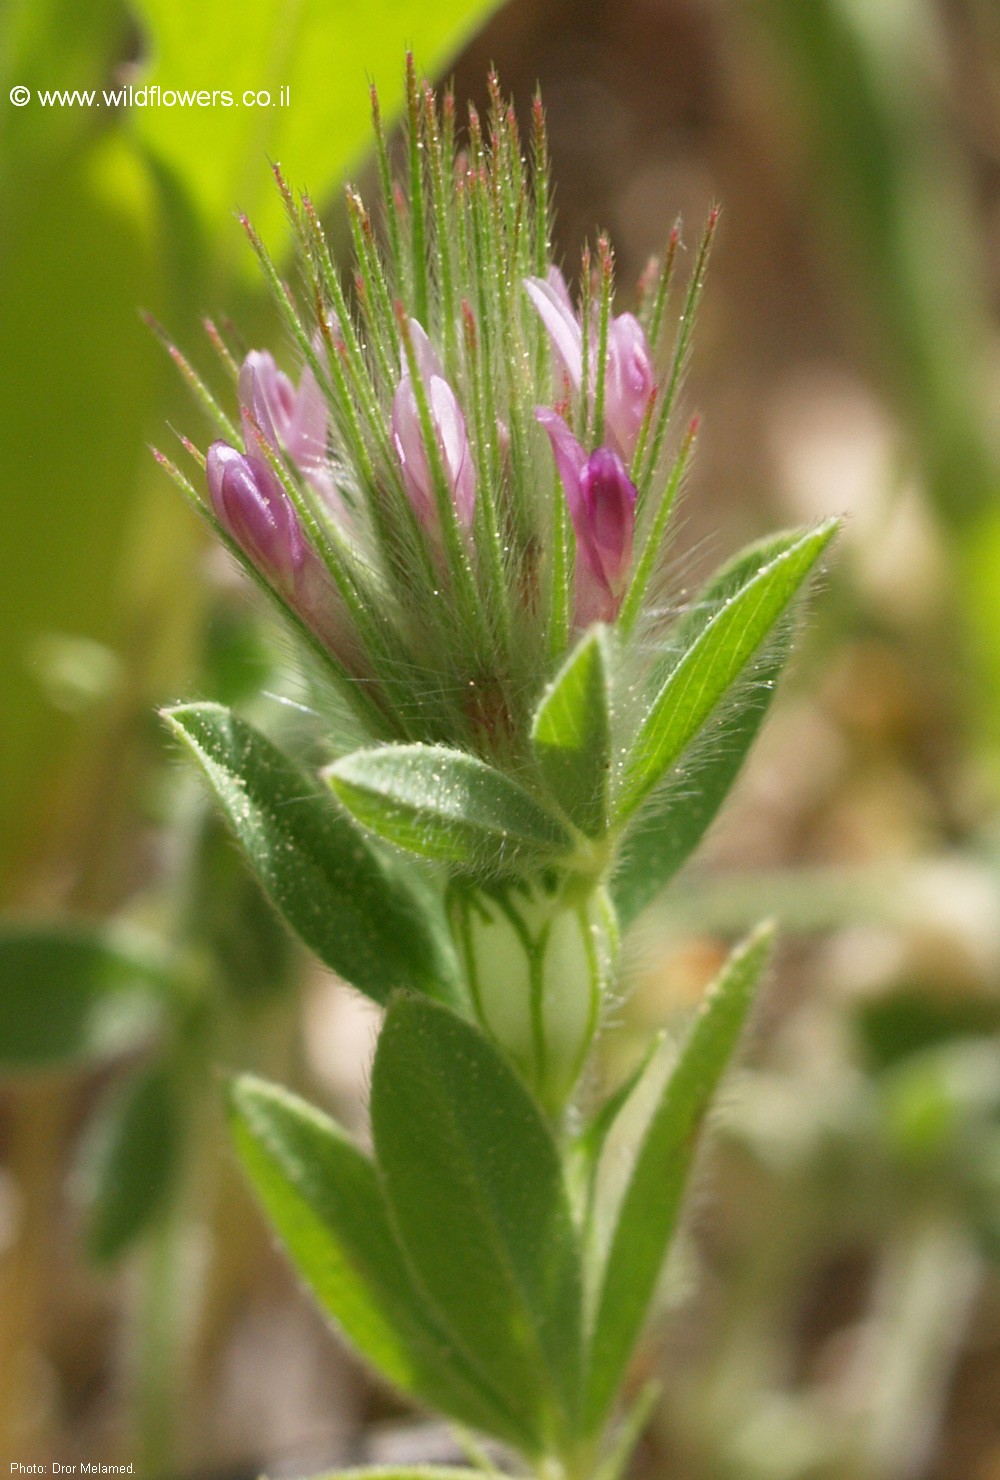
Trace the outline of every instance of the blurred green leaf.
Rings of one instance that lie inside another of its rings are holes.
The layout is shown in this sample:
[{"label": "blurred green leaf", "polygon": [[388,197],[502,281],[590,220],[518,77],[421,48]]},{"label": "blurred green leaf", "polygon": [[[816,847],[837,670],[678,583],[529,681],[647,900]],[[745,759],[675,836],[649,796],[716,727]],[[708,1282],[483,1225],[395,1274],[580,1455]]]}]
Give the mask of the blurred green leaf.
[{"label": "blurred green leaf", "polygon": [[89,1126],[78,1162],[87,1207],[86,1242],[89,1255],[98,1263],[111,1262],[127,1250],[169,1203],[174,1172],[180,1149],[180,1117],[174,1083],[167,1065],[159,1062],[131,1077],[99,1112]]},{"label": "blurred green leaf", "polygon": [[360,822],[390,842],[423,856],[495,874],[509,870],[513,865],[540,861],[571,848],[571,836],[555,816],[542,807],[520,784],[475,757],[446,747],[412,744],[357,751],[334,763],[324,774],[337,796]]},{"label": "blurred green leaf", "polygon": [[235,1081],[230,1094],[234,1134],[243,1164],[261,1201],[296,1266],[319,1301],[367,1360],[399,1389],[465,1423],[522,1446],[531,1434],[483,1381],[481,1369],[458,1353],[409,1275],[406,1260],[392,1230],[376,1170],[332,1121],[289,1093],[246,1075]]},{"label": "blurred green leaf", "polygon": [[773,929],[762,926],[730,956],[707,996],[682,1045],[643,1134],[618,1212],[599,1286],[590,1338],[584,1422],[587,1433],[599,1431],[620,1383],[643,1322],[667,1248],[676,1225],[701,1126],[712,1097],[736,1047],[772,943]]},{"label": "blurred green leaf", "polygon": [[101,927],[9,924],[0,930],[0,1066],[8,1069],[41,1067],[110,1056],[133,1046],[154,1031],[170,977],[157,946],[128,939]]},{"label": "blurred green leaf", "polygon": [[[146,32],[153,60],[141,82],[173,89],[230,90],[235,105],[136,108],[130,120],[137,136],[194,203],[207,231],[226,246],[239,246],[240,236],[230,222],[237,207],[251,216],[265,240],[273,240],[283,221],[283,208],[266,162],[280,160],[292,185],[307,188],[320,205],[366,153],[370,138],[366,78],[376,80],[385,116],[394,114],[402,99],[404,47],[414,47],[419,65],[436,75],[458,51],[461,44],[496,7],[498,0],[442,0],[431,7],[418,0],[387,0],[363,6],[343,0],[246,0],[235,22],[230,0],[204,0],[199,6],[170,0],[131,0]],[[249,105],[242,100],[245,91],[271,93],[270,106]],[[287,107],[280,104],[282,87],[289,88]]]},{"label": "blurred green leaf", "polygon": [[95,0],[83,6],[76,0],[8,0],[0,10],[0,165],[0,180],[9,207],[7,171],[18,174],[28,158],[67,149],[93,132],[93,117],[85,107],[43,107],[33,101],[23,108],[7,107],[7,96],[12,85],[28,86],[34,94],[36,89],[91,89],[107,81],[108,63],[123,43],[128,18],[119,0]]},{"label": "blurred green leaf", "polygon": [[3,447],[4,537],[0,544],[0,583],[5,643],[4,722],[0,730],[0,889],[19,883],[25,854],[44,845],[72,809],[52,807],[58,784],[51,772],[78,763],[80,726],[50,707],[39,637],[52,631],[113,646],[122,639],[114,596],[130,540],[140,469],[149,464],[145,443],[156,385],[157,355],[137,316],[137,304],[159,307],[163,294],[156,197],[148,172],[127,141],[112,132],[94,136],[92,128],[73,146],[36,158],[33,141],[11,137],[5,213],[0,228],[0,341],[16,349],[16,372],[7,376],[0,404],[0,443]]},{"label": "blurred green leaf", "polygon": [[486,1365],[492,1381],[538,1439],[558,1446],[572,1435],[580,1366],[581,1275],[577,1234],[573,1225],[559,1152],[538,1107],[508,1063],[474,1026],[422,998],[400,998],[391,1002],[372,1068],[371,1112],[376,1154],[394,1221],[413,1268],[470,1361]]},{"label": "blurred green leaf", "polygon": [[242,1008],[269,1001],[297,985],[296,956],[292,939],[279,914],[269,907],[244,855],[232,846],[231,836],[211,798],[204,797],[196,850],[192,859],[184,926],[185,940],[210,952],[215,980]]},{"label": "blurred green leaf", "polygon": [[811,532],[787,536],[784,549],[756,571],[740,589],[726,599],[699,632],[662,685],[637,736],[626,769],[622,793],[617,803],[620,816],[627,817],[657,784],[698,733],[715,708],[784,613],[839,525],[830,519]]},{"label": "blurred green leaf", "polygon": [[545,694],[534,718],[532,738],[546,784],[571,821],[590,837],[600,836],[607,828],[611,759],[611,728],[608,639],[606,629],[597,626],[577,646]]},{"label": "blurred green leaf", "polygon": [[861,1001],[854,1010],[853,1022],[867,1060],[877,1072],[891,1067],[914,1055],[961,1040],[993,1036],[1000,1033],[1000,1001],[991,996],[943,994],[926,989],[913,988],[894,992],[886,996]]},{"label": "blurred green leaf", "polygon": [[292,928],[324,963],[379,1003],[396,987],[406,986],[435,995],[451,995],[456,988],[458,969],[443,919],[436,920],[425,894],[410,890],[401,867],[381,856],[320,787],[255,729],[218,704],[194,704],[163,711],[165,720],[198,760],[233,831],[267,894]]}]

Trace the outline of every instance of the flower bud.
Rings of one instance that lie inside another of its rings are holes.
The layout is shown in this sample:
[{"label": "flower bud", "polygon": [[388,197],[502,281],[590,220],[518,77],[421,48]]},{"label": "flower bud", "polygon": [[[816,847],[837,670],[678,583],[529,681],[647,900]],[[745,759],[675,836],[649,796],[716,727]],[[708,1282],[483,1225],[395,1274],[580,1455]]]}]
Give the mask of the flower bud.
[{"label": "flower bud", "polygon": [[[626,313],[611,317],[608,324],[604,400],[605,433],[617,452],[625,459],[631,459],[656,386],[652,354],[644,331],[634,315]],[[546,279],[530,278],[525,281],[525,288],[550,338],[573,389],[581,394],[583,330],[561,273],[553,266]],[[588,343],[589,384],[587,388],[588,408],[593,408],[598,337],[592,323]]]},{"label": "flower bud", "polygon": [[577,1083],[595,1033],[617,946],[617,927],[612,907],[602,887],[588,889],[539,881],[490,890],[461,888],[453,894],[452,917],[474,1009],[481,1024],[515,1064],[547,1110],[554,1115],[562,1110]]},{"label": "flower bud", "polygon": [[328,410],[315,376],[308,365],[304,367],[298,389],[277,366],[270,352],[253,350],[247,356],[240,369],[239,392],[245,446],[252,451],[259,434],[276,451],[283,451],[320,496],[332,507],[339,507],[339,502],[327,462]]},{"label": "flower bud", "polygon": [[617,452],[609,447],[599,447],[588,456],[563,419],[554,410],[539,406],[535,416],[549,435],[559,474],[564,488],[577,542],[575,581],[575,622],[580,628],[594,621],[615,621],[625,592],[634,543],[636,491]]},{"label": "flower bud", "polygon": [[297,513],[273,471],[261,458],[241,453],[223,441],[216,441],[208,448],[206,474],[213,508],[220,522],[257,567],[283,589],[292,587],[307,558],[307,546]]},{"label": "flower bud", "polygon": [[[460,527],[467,532],[472,526],[475,503],[475,472],[462,411],[429,339],[417,321],[410,319],[409,332],[445,476],[454,504]],[[425,529],[436,539],[439,528],[439,517],[433,475],[424,441],[422,421],[416,392],[404,359],[402,376],[395,392],[392,409],[392,433],[407,496]]]},{"label": "flower bud", "polygon": [[290,604],[308,625],[334,652],[345,653],[339,600],[321,560],[306,538],[297,511],[271,468],[259,457],[243,454],[223,441],[213,442],[207,452],[206,473],[212,507],[221,524],[257,569]]}]

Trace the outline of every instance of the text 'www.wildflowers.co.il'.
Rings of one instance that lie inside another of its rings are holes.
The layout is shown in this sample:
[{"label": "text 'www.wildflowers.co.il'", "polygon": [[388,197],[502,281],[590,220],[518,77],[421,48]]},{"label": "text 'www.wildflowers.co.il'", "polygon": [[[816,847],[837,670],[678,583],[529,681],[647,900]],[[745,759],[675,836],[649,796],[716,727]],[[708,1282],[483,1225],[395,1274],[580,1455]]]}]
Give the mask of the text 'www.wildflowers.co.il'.
[{"label": "text 'www.wildflowers.co.il'", "polygon": [[9,89],[9,100],[15,107],[23,107],[33,101],[43,107],[107,108],[112,109],[141,108],[224,108],[249,107],[262,108],[290,106],[290,86],[286,85],[274,90],[264,88],[239,91],[226,88],[204,89],[174,89],[153,83],[137,87],[130,85],[117,88],[97,89],[32,89],[22,85]]}]

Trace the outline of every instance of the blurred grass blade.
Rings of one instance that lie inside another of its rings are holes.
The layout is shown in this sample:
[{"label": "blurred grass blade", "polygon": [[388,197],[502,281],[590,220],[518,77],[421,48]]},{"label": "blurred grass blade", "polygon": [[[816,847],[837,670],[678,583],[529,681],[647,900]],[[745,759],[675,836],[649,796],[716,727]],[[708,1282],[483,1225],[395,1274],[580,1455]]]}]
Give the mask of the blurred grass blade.
[{"label": "blurred grass blade", "polygon": [[701,1125],[713,1094],[734,1052],[772,943],[772,927],[761,927],[731,955],[707,996],[684,1041],[643,1134],[617,1216],[600,1282],[589,1346],[584,1423],[589,1434],[600,1430],[620,1383],[642,1325],[678,1217]]},{"label": "blurred grass blade", "polygon": [[497,874],[517,863],[538,862],[571,848],[571,838],[564,826],[518,783],[475,757],[447,747],[413,744],[358,751],[336,762],[323,773],[337,796],[359,821],[386,840],[425,857]]},{"label": "blurred grass blade", "polygon": [[468,1357],[489,1364],[489,1376],[511,1407],[556,1449],[572,1433],[580,1370],[581,1274],[578,1243],[558,1150],[542,1114],[514,1071],[479,1030],[442,1007],[416,997],[396,999],[390,1006],[376,1054],[372,1078],[371,1113],[376,1152],[393,1218],[415,1271]]},{"label": "blurred grass blade", "polygon": [[0,1068],[38,1068],[106,1057],[132,1048],[156,1030],[163,998],[170,991],[171,977],[158,945],[100,927],[62,924],[52,925],[8,924],[0,930]]},{"label": "blurred grass blade", "polygon": [[406,986],[435,995],[450,996],[456,991],[457,965],[443,925],[429,907],[427,895],[408,888],[403,869],[381,855],[313,780],[251,726],[217,704],[194,704],[163,711],[165,720],[196,757],[261,884],[287,922],[324,963],[379,1003],[395,988]]},{"label": "blurred grass blade", "polygon": [[371,1162],[351,1144],[336,1124],[294,1096],[248,1075],[233,1082],[230,1097],[233,1132],[244,1168],[298,1270],[324,1308],[363,1355],[385,1378],[413,1397],[474,1428],[481,1429],[520,1447],[531,1442],[530,1430],[484,1385],[474,1363],[456,1352],[409,1275],[407,1264],[391,1227],[377,1173]]},{"label": "blurred grass blade", "polygon": [[533,722],[532,737],[542,774],[553,796],[573,823],[589,837],[598,837],[607,829],[611,759],[611,736],[608,639],[606,629],[596,626],[577,646],[543,697]]},{"label": "blurred grass blade", "polygon": [[831,519],[810,532],[788,537],[784,549],[760,569],[715,612],[677,662],[658,693],[633,745],[617,807],[620,818],[629,817],[685,750],[756,651],[780,619],[839,526]]}]

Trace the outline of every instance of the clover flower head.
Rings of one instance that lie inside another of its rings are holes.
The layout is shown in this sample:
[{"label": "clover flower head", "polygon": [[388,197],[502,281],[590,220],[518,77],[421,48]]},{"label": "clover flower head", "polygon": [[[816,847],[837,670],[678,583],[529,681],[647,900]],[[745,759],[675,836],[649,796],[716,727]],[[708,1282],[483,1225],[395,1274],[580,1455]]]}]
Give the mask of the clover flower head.
[{"label": "clover flower head", "polygon": [[378,738],[449,744],[508,766],[526,763],[534,703],[584,628],[595,621],[616,624],[624,639],[641,619],[648,629],[669,503],[688,451],[671,436],[672,403],[708,247],[705,237],[664,381],[656,373],[674,258],[672,246],[635,311],[616,309],[611,248],[602,237],[595,272],[585,251],[577,304],[552,259],[544,113],[536,99],[526,151],[513,110],[491,79],[492,109],[486,121],[470,108],[466,137],[459,142],[455,104],[420,82],[411,62],[407,72],[407,171],[397,180],[373,96],[382,207],[372,215],[352,187],[345,197],[355,256],[350,280],[334,261],[309,197],[297,197],[276,169],[304,272],[305,289],[299,302],[248,222],[243,222],[298,347],[301,368],[293,378],[263,346],[236,363],[216,330],[212,338],[236,381],[237,425],[174,352],[221,430],[206,457],[207,509],[308,641],[340,697]]}]

